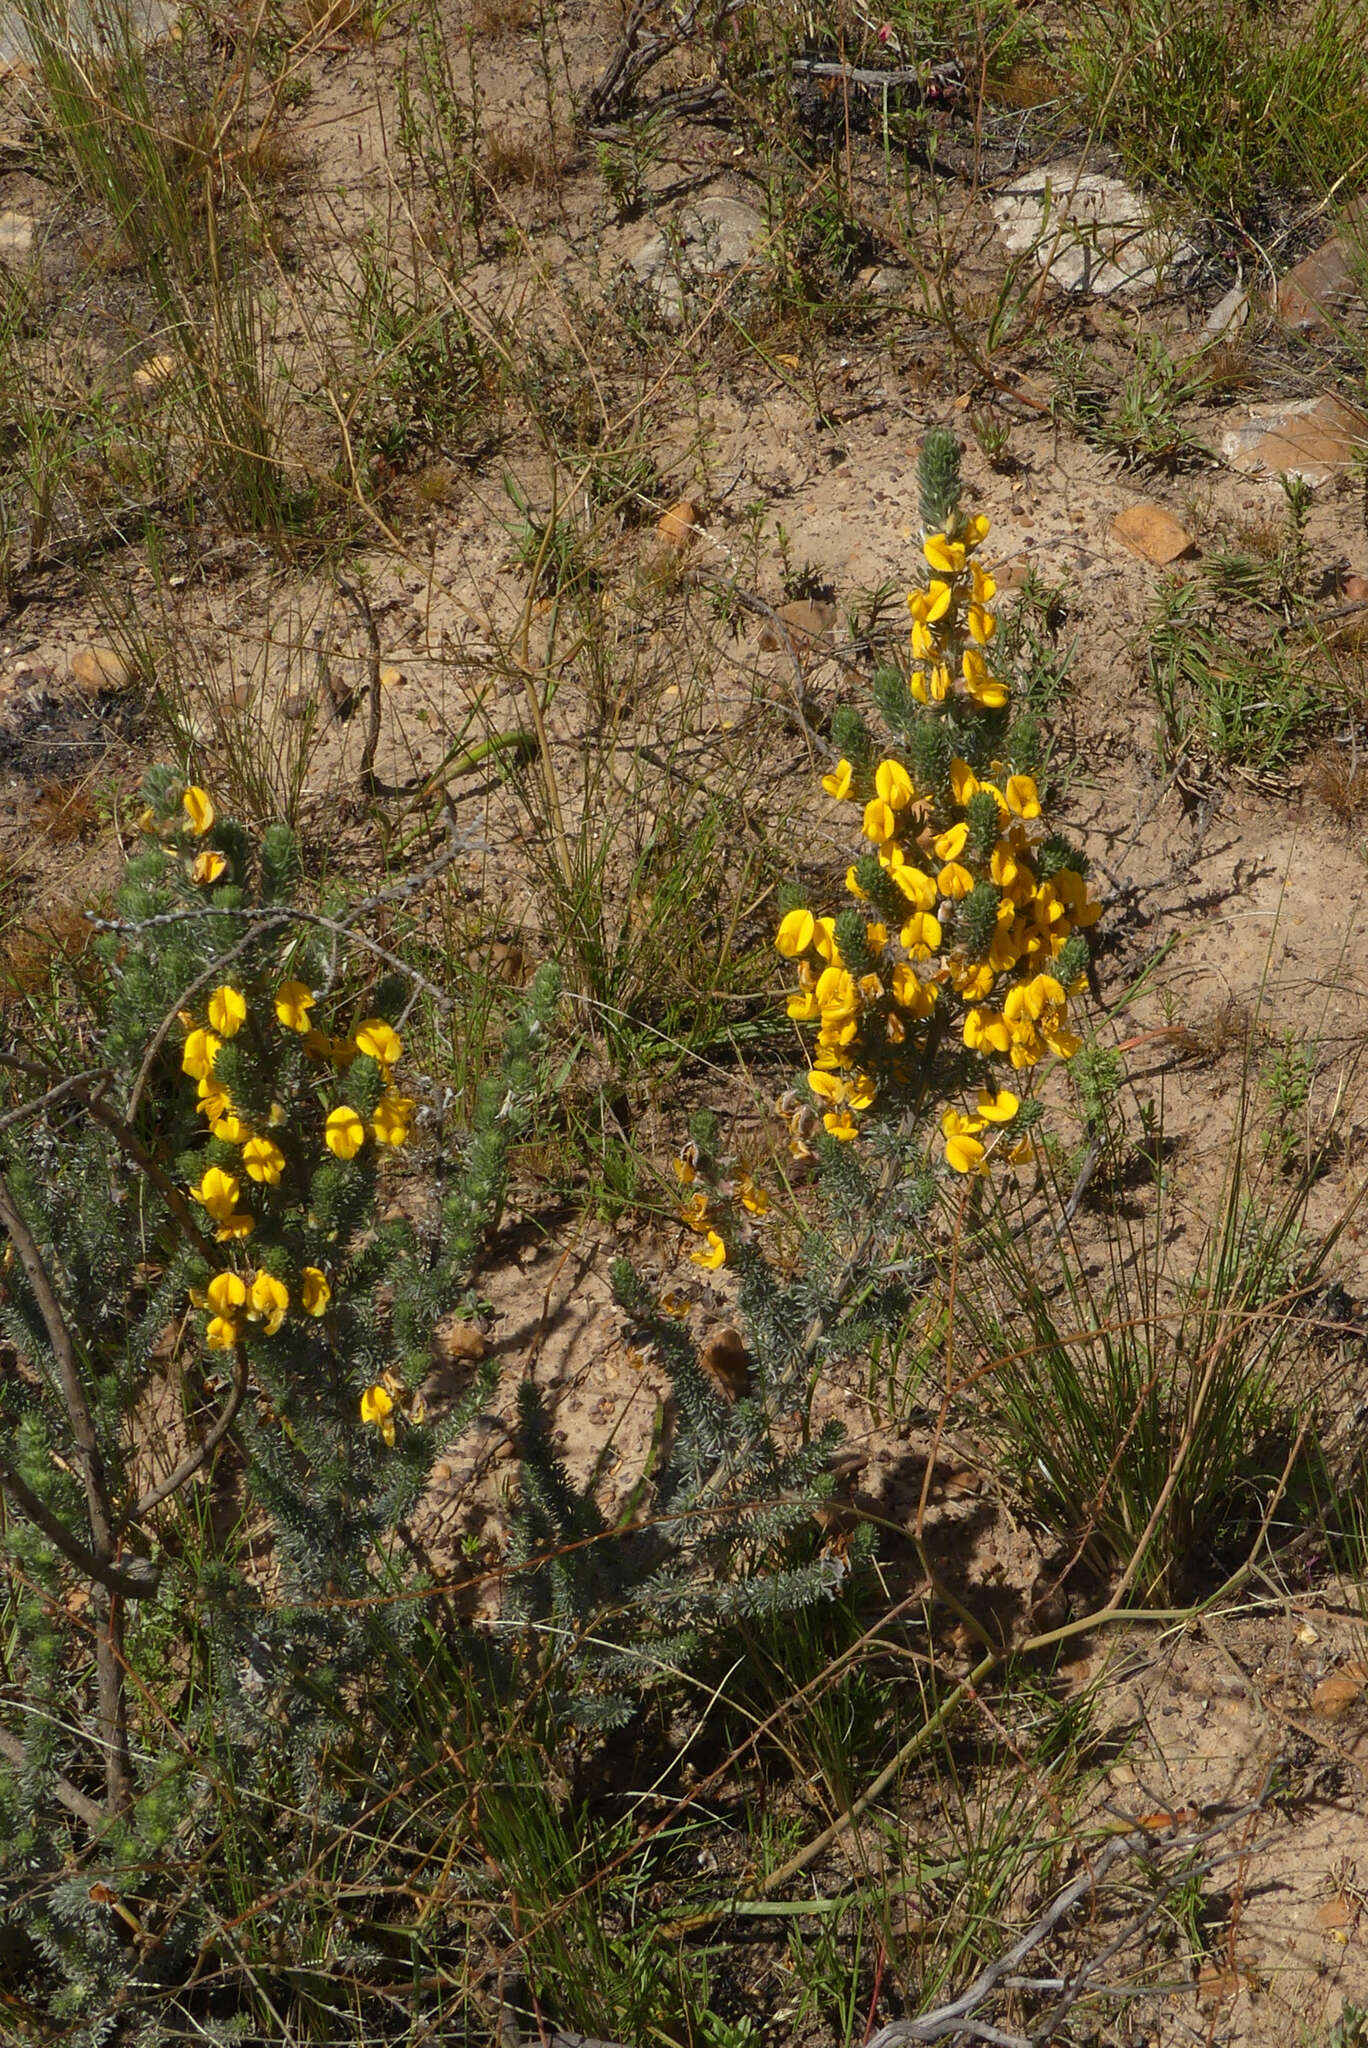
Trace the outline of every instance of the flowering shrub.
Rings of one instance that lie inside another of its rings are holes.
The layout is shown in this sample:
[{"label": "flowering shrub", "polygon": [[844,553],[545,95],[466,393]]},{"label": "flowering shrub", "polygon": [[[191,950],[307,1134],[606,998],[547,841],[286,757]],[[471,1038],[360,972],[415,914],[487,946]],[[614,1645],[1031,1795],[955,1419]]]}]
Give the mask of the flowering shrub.
[{"label": "flowering shrub", "polygon": [[852,1140],[874,1104],[922,1106],[934,1058],[948,1030],[956,1029],[981,1081],[972,1108],[947,1107],[941,1124],[946,1162],[958,1173],[982,1173],[992,1155],[1018,1156],[1033,1107],[1003,1081],[1003,1067],[1025,1077],[1048,1054],[1069,1059],[1080,1043],[1069,1019],[1069,997],[1085,986],[1089,928],[1100,913],[1087,891],[1085,858],[1044,824],[1037,781],[1014,758],[1009,682],[994,664],[996,583],[976,559],[990,526],[960,509],[959,446],[945,429],[927,434],[920,465],[926,581],[909,593],[910,658],[875,677],[875,698],[895,744],[879,749],[860,718],[845,711],[832,723],[844,755],[822,785],[833,799],[859,805],[863,849],[849,867],[845,885],[859,907],[819,916],[795,890],[786,896],[775,942],[799,978],[787,1013],[801,1025],[816,1025],[808,1082],[829,1135]]}]

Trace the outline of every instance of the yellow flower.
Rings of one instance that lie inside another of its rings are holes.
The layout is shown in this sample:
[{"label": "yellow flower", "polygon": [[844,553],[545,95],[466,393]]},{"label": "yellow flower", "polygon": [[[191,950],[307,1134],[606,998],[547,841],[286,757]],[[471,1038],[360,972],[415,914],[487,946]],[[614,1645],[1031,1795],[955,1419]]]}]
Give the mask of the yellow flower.
[{"label": "yellow flower", "polygon": [[190,785],[183,792],[182,804],[192,831],[196,837],[201,837],[212,828],[215,818],[214,806],[208,794],[201,787]]},{"label": "yellow flower", "polygon": [[362,1395],[360,1403],[360,1413],[363,1423],[375,1425],[388,1447],[393,1447],[395,1440],[395,1426],[393,1418],[394,1401],[391,1395],[383,1385],[376,1383],[367,1388]]},{"label": "yellow flower", "polygon": [[1006,1022],[1001,1012],[976,1005],[966,1012],[963,1027],[963,1042],[970,1051],[994,1051],[1005,1054],[1009,1051],[1011,1040]]},{"label": "yellow flower", "polygon": [[273,1185],[281,1179],[285,1164],[284,1154],[272,1139],[259,1135],[248,1138],[242,1148],[242,1163],[249,1176],[257,1182]]},{"label": "yellow flower", "polygon": [[370,1019],[360,1025],[355,1034],[356,1051],[373,1058],[382,1069],[387,1069],[397,1062],[402,1053],[402,1043],[392,1027],[382,1019]]},{"label": "yellow flower", "polygon": [[981,646],[987,646],[996,632],[997,622],[996,615],[977,604],[971,604],[967,609],[966,620],[969,633],[973,641]]},{"label": "yellow flower", "polygon": [[1000,709],[1007,703],[1009,694],[1005,685],[991,674],[978,647],[970,646],[963,649],[962,670],[968,694],[984,709]]},{"label": "yellow flower", "polygon": [[975,1137],[968,1135],[955,1135],[947,1138],[945,1153],[947,1164],[956,1172],[962,1174],[976,1173],[984,1167],[985,1151],[983,1144]]},{"label": "yellow flower", "polygon": [[309,1013],[315,1002],[315,997],[307,986],[296,980],[285,980],[277,989],[275,999],[275,1014],[282,1027],[304,1034],[310,1032]]},{"label": "yellow flower", "polygon": [[815,921],[812,945],[824,961],[838,965],[840,956],[835,936],[835,921],[833,917],[825,916]]},{"label": "yellow flower", "polygon": [[743,1206],[749,1213],[759,1216],[766,1214],[770,1206],[768,1194],[754,1182],[747,1174],[739,1179],[737,1191]]},{"label": "yellow flower", "polygon": [[789,997],[786,1007],[787,1014],[791,1019],[801,1022],[811,1021],[820,1014],[820,1006],[814,991],[804,991]]},{"label": "yellow flower", "polygon": [[690,1253],[691,1261],[708,1270],[715,1270],[725,1265],[727,1255],[725,1242],[716,1231],[711,1229],[707,1231],[706,1250]]},{"label": "yellow flower", "polygon": [[205,1343],[209,1349],[224,1350],[232,1349],[238,1340],[239,1330],[237,1322],[232,1318],[213,1316],[207,1322],[205,1330]]},{"label": "yellow flower", "polygon": [[942,575],[955,576],[963,569],[966,555],[965,543],[957,541],[949,541],[943,532],[926,536],[923,545],[923,553],[930,567]]},{"label": "yellow flower", "polygon": [[352,1107],[343,1105],[330,1111],[325,1124],[325,1141],[329,1149],[341,1160],[349,1160],[355,1157],[365,1140],[365,1127],[358,1113]]},{"label": "yellow flower", "polygon": [[858,901],[865,902],[869,900],[867,894],[859,884],[856,867],[853,863],[847,870],[846,877],[846,888]]},{"label": "yellow flower", "polygon": [[323,1272],[315,1266],[307,1266],[302,1270],[301,1283],[301,1305],[307,1315],[317,1318],[323,1315],[331,1299],[331,1288]]},{"label": "yellow flower", "polygon": [[822,788],[831,796],[839,800],[844,800],[849,796],[854,772],[852,763],[843,757],[834,770],[822,777]]},{"label": "yellow flower", "polygon": [[188,1034],[183,1051],[182,1071],[202,1082],[211,1076],[215,1057],[222,1040],[212,1032],[201,1028],[194,1028]]},{"label": "yellow flower", "polygon": [[1017,1114],[1020,1108],[1020,1100],[1012,1091],[1004,1088],[993,1094],[986,1091],[980,1091],[977,1101],[978,1116],[990,1123],[1009,1123]]},{"label": "yellow flower", "polygon": [[1004,794],[1008,809],[1023,819],[1035,819],[1041,816],[1041,806],[1036,785],[1032,777],[1022,774],[1009,777]]},{"label": "yellow flower", "polygon": [[231,1099],[227,1088],[210,1074],[199,1080],[197,1090],[197,1110],[208,1118],[211,1123],[232,1109]]},{"label": "yellow flower", "polygon": [[831,1136],[844,1142],[855,1139],[858,1135],[858,1127],[849,1109],[844,1107],[837,1110],[824,1113],[823,1124]]},{"label": "yellow flower", "polygon": [[983,515],[976,515],[965,521],[963,529],[966,552],[972,553],[986,538],[991,529],[989,519]]},{"label": "yellow flower", "polygon": [[241,1186],[236,1177],[217,1167],[211,1167],[204,1174],[199,1184],[190,1190],[192,1197],[205,1208],[216,1222],[220,1222],[236,1208]]},{"label": "yellow flower", "polygon": [[[918,668],[909,678],[909,689],[915,700],[923,704],[944,702],[949,693],[951,681],[949,667],[940,662],[931,669],[929,675]],[[927,648],[922,650],[922,659],[932,650]],[[914,636],[919,629],[914,628]]]},{"label": "yellow flower", "polygon": [[252,1135],[250,1126],[243,1121],[230,1107],[212,1121],[211,1128],[213,1136],[231,1144],[243,1145]]},{"label": "yellow flower", "polygon": [[246,1020],[247,1008],[245,995],[233,986],[225,984],[215,989],[209,997],[206,1010],[210,1026],[222,1039],[231,1039]]},{"label": "yellow flower", "polygon": [[973,588],[973,601],[979,605],[987,605],[997,593],[995,578],[974,564],[972,568]]},{"label": "yellow flower", "polygon": [[895,837],[898,829],[896,814],[887,801],[880,797],[875,797],[866,804],[863,815],[862,829],[865,837],[877,846],[883,846]]},{"label": "yellow flower", "polygon": [[914,958],[925,958],[940,947],[942,940],[942,928],[938,919],[930,913],[916,912],[903,927],[900,935],[902,944]]},{"label": "yellow flower", "polygon": [[946,863],[956,861],[963,850],[968,836],[968,822],[962,821],[936,836],[932,843],[935,853],[941,861]]},{"label": "yellow flower", "polygon": [[289,1295],[285,1284],[264,1269],[259,1269],[254,1277],[248,1299],[253,1320],[261,1321],[265,1335],[272,1336],[278,1331],[289,1306]]},{"label": "yellow flower", "polygon": [[894,811],[904,808],[914,800],[914,787],[907,770],[895,758],[882,760],[875,773],[875,789],[878,796]]},{"label": "yellow flower", "polygon": [[413,1099],[389,1091],[377,1103],[371,1123],[372,1133],[379,1144],[398,1147],[404,1145],[409,1138],[410,1120],[415,1105]]},{"label": "yellow flower", "polygon": [[937,880],[937,885],[940,895],[952,900],[961,900],[970,894],[974,886],[974,880],[970,871],[958,862],[950,862],[941,868]]},{"label": "yellow flower", "polygon": [[937,900],[936,885],[931,876],[920,869],[909,865],[901,865],[894,870],[891,878],[914,910],[926,912],[933,910]]},{"label": "yellow flower", "polygon": [[949,776],[954,803],[960,807],[966,806],[979,787],[978,779],[968,763],[958,757],[953,757],[950,763]]},{"label": "yellow flower", "polygon": [[235,1310],[242,1308],[246,1301],[246,1286],[241,1276],[234,1271],[226,1270],[217,1274],[209,1281],[205,1290],[206,1305],[213,1309],[216,1315],[223,1317],[231,1317]]},{"label": "yellow flower", "polygon": [[796,958],[807,951],[813,944],[816,926],[811,912],[803,907],[788,912],[781,920],[775,939],[776,948],[784,958]]},{"label": "yellow flower", "polygon": [[227,870],[228,864],[226,857],[219,851],[206,849],[197,855],[192,867],[192,879],[197,885],[206,886],[217,882]]}]

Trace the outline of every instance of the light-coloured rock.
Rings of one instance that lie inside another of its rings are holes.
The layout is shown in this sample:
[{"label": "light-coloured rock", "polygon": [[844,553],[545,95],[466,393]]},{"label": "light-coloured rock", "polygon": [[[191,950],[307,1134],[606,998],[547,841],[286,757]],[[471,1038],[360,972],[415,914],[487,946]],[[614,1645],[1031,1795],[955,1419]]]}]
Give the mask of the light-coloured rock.
[{"label": "light-coloured rock", "polygon": [[1131,553],[1160,567],[1166,566],[1191,551],[1195,543],[1179,520],[1166,508],[1150,502],[1140,501],[1125,508],[1113,521],[1111,532]]},{"label": "light-coloured rock", "polygon": [[36,228],[35,220],[31,215],[15,211],[0,211],[0,258],[10,262],[21,262],[31,254]]},{"label": "light-coloured rock", "polygon": [[[834,626],[837,615],[836,604],[820,599],[798,599],[780,606],[776,614],[799,652],[820,645],[831,645],[834,640]],[[762,651],[775,651],[785,643],[774,623],[767,623],[762,629],[758,643]]]},{"label": "light-coloured rock", "polygon": [[1349,466],[1357,450],[1368,443],[1368,417],[1330,393],[1315,398],[1254,406],[1227,426],[1221,437],[1221,453],[1231,468],[1254,475],[1293,475],[1316,487]]},{"label": "light-coloured rock", "polygon": [[134,372],[132,382],[135,391],[144,395],[166,384],[175,376],[178,365],[176,356],[169,353],[158,353],[144,360]]},{"label": "light-coloured rock", "polygon": [[668,508],[658,521],[657,531],[661,541],[666,547],[682,551],[692,543],[701,521],[698,505],[691,498],[681,498]]},{"label": "light-coloured rock", "polygon": [[1202,336],[1209,341],[1218,341],[1232,335],[1248,321],[1250,309],[1249,290],[1244,284],[1237,282],[1224,294],[1207,315],[1201,330]]},{"label": "light-coloured rock", "polygon": [[401,686],[407,681],[406,675],[402,668],[393,664],[384,664],[379,671],[379,682],[382,688],[393,688]]},{"label": "light-coloured rock", "polygon": [[764,220],[754,208],[729,197],[713,195],[681,211],[669,233],[652,236],[630,260],[630,269],[640,284],[654,295],[664,316],[677,321],[682,313],[683,284],[731,275],[748,261],[764,233]]},{"label": "light-coloured rock", "polygon": [[134,679],[133,669],[123,656],[113,649],[99,646],[85,646],[71,654],[69,666],[71,675],[91,695],[117,694],[129,689]]},{"label": "light-coloured rock", "polygon": [[1336,237],[1319,246],[1280,280],[1274,299],[1280,319],[1304,334],[1341,325],[1348,315],[1362,305],[1358,281],[1343,243]]},{"label": "light-coloured rock", "polygon": [[1006,245],[1014,254],[1032,253],[1051,281],[1065,290],[1106,296],[1151,288],[1198,254],[1191,243],[1175,231],[1159,226],[1143,200],[1121,180],[1064,163],[1019,176],[994,199],[994,214]]},{"label": "light-coloured rock", "polygon": [[1332,1674],[1321,1681],[1312,1692],[1311,1711],[1322,1718],[1335,1719],[1344,1715],[1356,1704],[1364,1691],[1360,1681],[1343,1674]]}]

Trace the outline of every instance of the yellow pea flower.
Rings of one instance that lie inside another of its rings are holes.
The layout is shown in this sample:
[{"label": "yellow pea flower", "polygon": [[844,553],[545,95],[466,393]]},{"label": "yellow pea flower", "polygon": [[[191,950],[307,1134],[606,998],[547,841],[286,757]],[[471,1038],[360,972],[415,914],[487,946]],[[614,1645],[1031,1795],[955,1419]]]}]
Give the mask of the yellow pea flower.
[{"label": "yellow pea flower", "polygon": [[716,1231],[710,1229],[707,1233],[706,1250],[691,1253],[690,1258],[692,1262],[707,1270],[716,1270],[725,1265],[727,1255],[725,1242]]},{"label": "yellow pea flower", "polygon": [[255,1181],[273,1186],[281,1179],[285,1165],[285,1155],[272,1140],[260,1134],[247,1139],[242,1148],[242,1162],[247,1173]]},{"label": "yellow pea flower", "polygon": [[402,1052],[401,1040],[390,1025],[382,1019],[370,1019],[360,1024],[354,1036],[357,1051],[374,1059],[379,1066],[387,1070],[397,1062]]},{"label": "yellow pea flower", "polygon": [[913,910],[927,912],[933,910],[937,901],[937,887],[932,877],[919,868],[909,865],[901,865],[892,872],[892,879]]},{"label": "yellow pea flower", "polygon": [[849,1109],[844,1107],[837,1110],[824,1113],[823,1123],[830,1136],[842,1141],[851,1141],[858,1137],[858,1127]]},{"label": "yellow pea flower", "polygon": [[343,1161],[353,1159],[364,1143],[365,1127],[358,1113],[352,1107],[343,1105],[330,1111],[325,1123],[325,1142],[334,1155]]},{"label": "yellow pea flower", "polygon": [[969,1135],[956,1135],[946,1139],[945,1154],[947,1163],[955,1172],[966,1175],[980,1172],[985,1166],[985,1148],[977,1138]]},{"label": "yellow pea flower", "polygon": [[915,793],[911,777],[901,763],[890,757],[880,762],[875,774],[875,788],[877,795],[894,811],[901,810],[912,802]]},{"label": "yellow pea flower", "polygon": [[942,575],[955,576],[963,569],[966,556],[966,545],[960,541],[950,541],[943,532],[926,536],[923,545],[923,553],[930,567]]},{"label": "yellow pea flower", "polygon": [[211,1123],[231,1110],[231,1098],[226,1087],[209,1074],[199,1080],[197,1091],[197,1110],[206,1116]]},{"label": "yellow pea flower", "polygon": [[239,1274],[229,1269],[216,1274],[208,1283],[205,1292],[206,1304],[219,1316],[228,1317],[246,1304],[247,1292],[245,1282]]},{"label": "yellow pea flower", "polygon": [[285,1284],[264,1269],[259,1269],[254,1277],[249,1295],[250,1310],[254,1320],[260,1321],[266,1336],[277,1334],[289,1305],[288,1289]]},{"label": "yellow pea flower", "polygon": [[982,1090],[977,1097],[977,1108],[979,1117],[990,1123],[1009,1123],[1017,1114],[1020,1108],[1020,1100],[1011,1090],[1003,1088],[994,1094]]},{"label": "yellow pea flower", "polygon": [[817,924],[811,912],[803,907],[788,911],[781,920],[775,938],[775,947],[784,958],[796,958],[810,949],[813,943]]},{"label": "yellow pea flower", "polygon": [[218,881],[227,870],[228,864],[225,855],[218,851],[206,849],[196,856],[191,872],[193,883],[202,886],[208,886]]},{"label": "yellow pea flower", "polygon": [[363,1423],[376,1426],[387,1446],[393,1447],[395,1440],[395,1426],[393,1418],[394,1401],[391,1395],[383,1385],[376,1383],[366,1389],[361,1396],[360,1413]]},{"label": "yellow pea flower", "polygon": [[1006,1055],[1012,1041],[1002,1012],[975,1005],[966,1012],[963,1027],[963,1042],[970,1051],[995,1051]]},{"label": "yellow pea flower", "polygon": [[974,887],[974,880],[970,871],[958,862],[951,862],[942,867],[937,878],[937,886],[941,896],[954,901],[961,900],[969,895]]},{"label": "yellow pea flower", "polygon": [[192,1197],[205,1208],[216,1222],[220,1222],[236,1208],[240,1187],[236,1177],[217,1167],[212,1167],[205,1172],[199,1184],[190,1189]]},{"label": "yellow pea flower", "polygon": [[415,1104],[412,1098],[390,1092],[383,1096],[377,1104],[372,1118],[371,1129],[378,1144],[396,1147],[404,1145],[409,1137],[410,1121]]},{"label": "yellow pea flower", "polygon": [[204,1334],[207,1348],[215,1350],[230,1350],[235,1346],[239,1335],[239,1326],[234,1319],[215,1315],[208,1320]]},{"label": "yellow pea flower", "polygon": [[987,537],[991,529],[991,523],[985,515],[975,515],[964,522],[962,530],[964,534],[964,544],[967,552],[972,553]]},{"label": "yellow pea flower", "polygon": [[182,1070],[188,1075],[202,1082],[211,1076],[215,1057],[222,1040],[211,1031],[198,1027],[188,1033],[183,1051]]},{"label": "yellow pea flower", "polygon": [[970,647],[964,650],[963,667],[968,695],[985,710],[1002,709],[1010,699],[1006,685],[991,675],[980,657],[976,662],[970,660],[977,654],[976,648]]},{"label": "yellow pea flower", "polygon": [[965,807],[979,788],[978,779],[968,763],[955,756],[950,762],[949,775],[953,799],[957,807]]},{"label": "yellow pea flower", "polygon": [[973,601],[980,606],[988,604],[997,593],[997,586],[994,578],[988,573],[980,569],[977,564],[972,564]]},{"label": "yellow pea flower", "polygon": [[762,1216],[768,1212],[770,1205],[768,1194],[747,1175],[739,1179],[737,1191],[743,1206],[748,1212],[757,1216]]},{"label": "yellow pea flower", "polygon": [[972,640],[980,646],[987,646],[995,635],[997,627],[997,616],[979,604],[971,604],[968,608],[966,616],[967,627]]},{"label": "yellow pea flower", "polygon": [[916,912],[905,924],[900,935],[902,944],[914,958],[925,958],[938,949],[942,942],[942,928],[938,919],[930,913]]},{"label": "yellow pea flower", "polygon": [[814,991],[803,991],[789,997],[786,1007],[788,1017],[801,1023],[811,1021],[820,1015],[821,1008]]},{"label": "yellow pea flower", "polygon": [[871,955],[877,957],[887,946],[889,936],[887,926],[881,922],[866,923],[865,930],[866,945]]},{"label": "yellow pea flower", "polygon": [[184,791],[181,803],[195,837],[201,837],[211,829],[215,820],[215,806],[205,790],[191,784]]},{"label": "yellow pea flower", "polygon": [[859,883],[856,868],[853,863],[847,870],[846,877],[846,888],[859,902],[866,902],[870,899]]},{"label": "yellow pea flower", "polygon": [[864,835],[876,846],[883,846],[895,837],[898,829],[896,814],[888,802],[881,797],[875,797],[868,802],[864,809],[862,827]]},{"label": "yellow pea flower", "polygon": [[935,837],[932,844],[937,857],[944,863],[957,861],[966,844],[968,833],[968,825],[966,821],[960,821]]},{"label": "yellow pea flower", "polygon": [[276,1017],[282,1026],[301,1034],[310,1033],[309,1013],[316,1000],[312,992],[307,986],[296,980],[286,980],[277,988],[274,1005]]},{"label": "yellow pea flower", "polygon": [[825,792],[837,800],[843,800],[849,797],[854,773],[853,765],[849,760],[842,758],[835,769],[822,777],[822,786]]},{"label": "yellow pea flower", "polygon": [[300,1297],[304,1312],[313,1318],[321,1317],[327,1309],[331,1296],[330,1284],[321,1270],[313,1266],[307,1266],[302,1270]]},{"label": "yellow pea flower", "polygon": [[844,1084],[837,1075],[815,1068],[809,1071],[807,1078],[809,1087],[822,1100],[832,1103],[838,1102],[843,1098]]},{"label": "yellow pea flower", "polygon": [[247,1012],[246,998],[243,992],[230,985],[225,984],[213,990],[205,1007],[211,1029],[223,1039],[232,1039],[245,1021]]},{"label": "yellow pea flower", "polygon": [[1019,773],[1009,778],[1004,793],[1007,806],[1018,817],[1026,820],[1040,818],[1041,806],[1037,787],[1032,777]]},{"label": "yellow pea flower", "polygon": [[840,954],[835,935],[835,919],[829,915],[815,920],[812,945],[822,959],[830,964],[839,964]]},{"label": "yellow pea flower", "polygon": [[231,1144],[243,1145],[252,1135],[251,1127],[240,1118],[230,1107],[212,1121],[211,1128],[213,1136]]}]

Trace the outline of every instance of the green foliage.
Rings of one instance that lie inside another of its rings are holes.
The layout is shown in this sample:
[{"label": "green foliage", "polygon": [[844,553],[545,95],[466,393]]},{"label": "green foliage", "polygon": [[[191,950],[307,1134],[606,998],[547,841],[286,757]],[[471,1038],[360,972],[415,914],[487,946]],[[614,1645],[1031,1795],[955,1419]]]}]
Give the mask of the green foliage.
[{"label": "green foliage", "polygon": [[1119,6],[1098,3],[1085,11],[1073,55],[1086,104],[1133,173],[1178,192],[1209,215],[1251,228],[1265,224],[1272,201],[1300,198],[1322,199],[1341,183],[1346,163],[1362,163],[1368,155],[1368,104],[1364,92],[1365,13],[1360,0],[1318,0],[1293,18],[1225,0],[1126,0]]},{"label": "green foliage", "polygon": [[[307,1860],[314,1828],[343,1826],[356,1809],[355,1773],[374,1774],[365,1732],[384,1711],[393,1675],[420,1656],[423,1572],[404,1548],[405,1527],[436,1457],[489,1401],[494,1368],[484,1366],[438,1421],[421,1398],[436,1320],[468,1303],[472,1268],[502,1206],[507,1154],[537,1094],[559,982],[552,968],[539,974],[464,1132],[445,1128],[437,1103],[403,1095],[402,1040],[382,1014],[401,994],[392,974],[366,987],[338,977],[352,935],[283,898],[299,858],[288,833],[272,827],[259,850],[164,770],[146,778],[145,849],[130,857],[99,952],[104,968],[86,1038],[108,1078],[106,1099],[76,1088],[54,1112],[10,1126],[2,1180],[34,1248],[6,1277],[0,1324],[24,1367],[0,1395],[0,1457],[92,1564],[92,1609],[105,1605],[101,1526],[113,1520],[126,1557],[145,1559],[143,1597],[132,1609],[116,1673],[131,1736],[123,1779],[110,1772],[110,1829],[74,1886],[53,1778],[82,1780],[95,1731],[113,1727],[103,1679],[95,1717],[76,1606],[49,1602],[69,1585],[73,1566],[23,1509],[7,1526],[11,1669],[24,1691],[23,1764],[3,1767],[3,1801],[25,1869],[22,1929],[46,1959],[48,2011],[93,2043],[127,1976],[119,1924],[92,1897],[102,1884],[166,1928],[144,1971],[148,1985],[172,1984],[237,1900],[233,1872],[207,1851],[216,1838],[257,1836],[255,1887]],[[149,1486],[142,1409],[169,1342],[186,1390],[185,1432],[205,1449],[172,1484]],[[252,1572],[220,1504],[238,1488],[271,1573]],[[400,1154],[437,1192],[419,1223],[392,1200]],[[308,1917],[286,1912],[281,1959],[308,1960]],[[82,1415],[89,1409],[99,1476],[80,1487]],[[358,1117],[359,1142],[334,1149],[324,1135],[343,1109]],[[149,1713],[170,1658],[177,1708]],[[170,1842],[193,1882],[167,1882]]]}]

